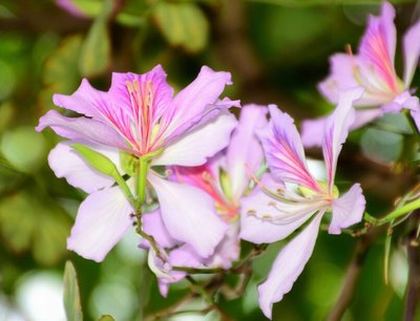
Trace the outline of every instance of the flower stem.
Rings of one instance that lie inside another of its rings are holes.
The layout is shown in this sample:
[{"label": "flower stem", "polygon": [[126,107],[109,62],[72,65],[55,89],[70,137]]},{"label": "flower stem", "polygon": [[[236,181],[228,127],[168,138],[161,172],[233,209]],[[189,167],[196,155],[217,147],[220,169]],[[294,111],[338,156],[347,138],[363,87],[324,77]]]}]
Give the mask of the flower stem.
[{"label": "flower stem", "polygon": [[137,202],[137,208],[141,208],[145,201],[146,196],[146,192],[147,174],[149,167],[149,160],[141,157],[138,160],[137,182],[136,186]]},{"label": "flower stem", "polygon": [[380,225],[388,223],[402,216],[419,208],[420,208],[420,198],[417,199],[402,206],[396,209],[383,218],[376,221],[376,225]]}]

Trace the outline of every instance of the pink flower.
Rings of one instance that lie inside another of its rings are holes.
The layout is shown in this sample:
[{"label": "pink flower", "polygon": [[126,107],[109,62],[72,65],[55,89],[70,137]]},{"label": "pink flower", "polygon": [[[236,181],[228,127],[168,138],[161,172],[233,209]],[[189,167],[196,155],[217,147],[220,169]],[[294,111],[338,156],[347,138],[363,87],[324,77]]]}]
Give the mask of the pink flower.
[{"label": "pink flower", "polygon": [[[359,86],[365,90],[361,98],[354,102],[356,113],[355,122],[351,125],[352,129],[358,128],[388,112],[397,112],[404,108],[409,110],[419,129],[420,129],[420,107],[418,98],[412,95],[414,91],[410,87],[418,62],[420,51],[420,21],[416,22],[406,33],[403,40],[403,50],[405,66],[403,80],[399,78],[395,70],[394,62],[396,45],[396,32],[394,23],[395,11],[390,3],[384,2],[382,6],[382,11],[379,17],[373,16],[369,17],[368,25],[360,44],[358,55],[340,53],[332,56],[330,60],[331,72],[329,76],[319,84],[319,90],[330,102],[337,103],[340,92],[347,89]],[[305,146],[321,145],[320,134],[327,118],[320,118],[315,120],[309,120],[303,123],[303,131],[302,138]]]},{"label": "pink flower", "polygon": [[[239,228],[239,217],[241,200],[244,195],[250,192],[251,176],[256,175],[263,163],[263,153],[262,148],[255,134],[255,129],[265,127],[267,110],[264,106],[248,105],[242,108],[239,122],[233,133],[228,147],[203,165],[194,167],[175,166],[171,168],[172,173],[171,180],[205,193],[207,197],[205,202],[206,208],[216,218],[223,222],[227,232],[218,244],[212,256],[206,257],[200,256],[193,247],[180,241],[170,230],[165,228],[162,218],[161,211],[166,210],[162,207],[144,216],[144,223],[145,231],[154,237],[159,245],[169,251],[168,266],[155,257],[153,269],[160,278],[160,288],[163,295],[167,292],[169,283],[176,282],[185,277],[186,272],[172,271],[170,266],[180,266],[196,268],[220,268],[229,269],[234,261],[239,258],[240,251]],[[194,200],[177,193],[173,196],[183,205],[177,206],[188,208]],[[142,242],[142,247],[150,247],[146,242]],[[203,221],[197,224],[205,224]],[[190,228],[195,229],[195,225]]]},{"label": "pink flower", "polygon": [[349,128],[354,118],[353,101],[361,96],[361,90],[352,90],[341,95],[336,110],[326,122],[323,138],[323,152],[327,174],[327,182],[323,183],[316,180],[307,167],[303,147],[297,130],[290,116],[278,110],[276,106],[269,106],[271,117],[269,126],[258,132],[271,174],[266,174],[252,194],[242,200],[241,221],[241,238],[256,243],[271,243],[285,238],[302,226],[306,224],[305,228],[281,250],[274,263],[266,281],[259,286],[259,301],[261,309],[267,317],[271,318],[272,304],[281,300],[285,293],[289,292],[312,254],[321,220],[326,212],[332,212],[332,218],[329,227],[329,234],[340,234],[341,230],[360,221],[364,212],[365,202],[360,185],[355,183],[349,191],[340,197],[334,183],[338,155],[347,136]]},{"label": "pink flower", "polygon": [[[57,177],[65,177],[70,184],[90,193],[80,206],[67,246],[85,258],[101,261],[110,250],[121,238],[132,223],[130,215],[134,210],[114,180],[101,174],[88,165],[82,157],[70,147],[73,142],[82,143],[107,156],[114,162],[122,174],[132,175],[129,165],[124,164],[123,156],[134,162],[139,157],[148,156],[152,158],[147,179],[156,192],[165,226],[177,240],[191,245],[198,254],[204,257],[210,256],[223,237],[226,229],[225,225],[207,209],[209,200],[206,194],[195,188],[167,180],[154,171],[155,166],[198,166],[227,146],[236,123],[235,117],[227,112],[229,107],[238,105],[238,101],[218,100],[225,86],[231,83],[230,74],[225,72],[216,72],[204,66],[198,76],[192,83],[175,95],[166,81],[166,75],[161,66],[156,66],[153,70],[141,75],[130,73],[114,73],[110,90],[105,92],[92,88],[86,79],[72,96],[54,95],[53,100],[56,105],[82,115],[75,117],[66,117],[53,110],[41,117],[37,131],[49,127],[69,141],[58,145],[49,155],[49,163]],[[183,207],[176,197],[191,200],[188,207]],[[127,184],[132,187],[134,178],[128,178]]]}]

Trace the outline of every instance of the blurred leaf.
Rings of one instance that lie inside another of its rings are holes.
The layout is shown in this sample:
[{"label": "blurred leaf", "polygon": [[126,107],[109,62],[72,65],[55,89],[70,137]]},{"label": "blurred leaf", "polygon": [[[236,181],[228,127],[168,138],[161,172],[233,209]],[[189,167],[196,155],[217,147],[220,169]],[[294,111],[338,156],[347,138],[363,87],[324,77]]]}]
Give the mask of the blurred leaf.
[{"label": "blurred leaf", "polygon": [[16,77],[15,72],[12,65],[2,60],[0,60],[0,71],[1,69],[0,76],[0,100],[2,100],[10,96],[14,89],[16,84]]},{"label": "blurred leaf", "polygon": [[192,3],[187,2],[177,3],[173,3],[159,2],[153,9],[153,16],[157,23],[159,28],[166,39],[172,46],[180,46],[191,52],[196,52],[201,50],[206,46],[208,37],[209,28],[207,19],[199,7]]},{"label": "blurred leaf", "polygon": [[80,74],[78,70],[78,65],[82,41],[82,39],[78,34],[64,39],[56,50],[50,55],[45,64],[43,75],[43,80],[45,87],[41,92],[39,97],[43,112],[53,107],[51,96],[55,93],[61,93],[68,94],[75,89],[80,79]]},{"label": "blurred leaf", "polygon": [[100,74],[106,70],[110,64],[111,50],[110,38],[107,24],[109,16],[112,10],[112,1],[108,0],[104,2],[101,13],[96,18],[87,35],[82,46],[79,63],[80,72],[84,76],[91,77]]},{"label": "blurred leaf", "polygon": [[67,261],[65,266],[64,277],[64,304],[67,321],[83,321],[83,316],[81,308],[80,297],[79,289],[77,281],[77,277],[75,269],[73,265],[70,261]]},{"label": "blurred leaf", "polygon": [[[331,5],[352,5],[359,4],[363,5],[372,4],[376,4],[379,6],[381,2],[377,0],[246,0],[249,2],[263,3],[276,5],[289,6],[303,6],[326,5],[324,6]],[[413,2],[413,0],[391,0],[389,1],[396,4]]]},{"label": "blurred leaf", "polygon": [[1,151],[6,159],[8,161],[17,169],[26,173],[34,172],[40,168],[44,164],[46,157],[46,143],[43,136],[35,132],[34,128],[25,126],[14,129],[4,134],[1,143]]},{"label": "blurred leaf", "polygon": [[97,320],[100,321],[115,321],[115,320],[112,316],[108,315],[104,315],[99,319]]},{"label": "blurred leaf", "polygon": [[4,131],[13,117],[14,111],[14,107],[11,102],[6,102],[0,105],[0,133]]},{"label": "blurred leaf", "polygon": [[361,139],[361,146],[364,154],[369,158],[375,161],[389,163],[398,160],[403,148],[403,137],[399,134],[394,133],[379,129],[373,128],[368,128],[363,135]]}]

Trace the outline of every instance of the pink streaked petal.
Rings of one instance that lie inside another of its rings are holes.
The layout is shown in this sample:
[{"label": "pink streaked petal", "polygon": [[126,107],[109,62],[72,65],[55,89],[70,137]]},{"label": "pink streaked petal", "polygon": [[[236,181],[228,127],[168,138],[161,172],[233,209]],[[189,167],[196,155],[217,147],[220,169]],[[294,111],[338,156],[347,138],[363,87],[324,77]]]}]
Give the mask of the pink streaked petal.
[{"label": "pink streaked petal", "polygon": [[141,110],[131,110],[136,105],[133,105],[131,100],[127,85],[129,83],[137,82],[139,86],[140,92],[139,94],[145,96],[150,94],[151,96],[152,105],[148,107],[152,113],[152,122],[156,123],[163,114],[168,112],[171,105],[171,101],[173,97],[173,89],[167,82],[166,78],[167,76],[161,65],[157,65],[150,71],[143,74],[127,73],[120,73],[114,72],[112,75],[112,79],[110,88],[108,92],[109,96],[118,101],[118,104],[130,110],[128,111],[138,118],[142,116],[137,113]]},{"label": "pink streaked petal", "polygon": [[198,254],[203,257],[208,257],[213,254],[216,247],[222,239],[227,228],[226,224],[219,218],[215,210],[213,199],[206,193],[194,187],[165,180],[152,173],[149,176],[149,180],[156,192],[159,202],[163,221],[165,226],[172,237],[180,241],[185,242],[193,247]]},{"label": "pink streaked petal", "polygon": [[[257,188],[248,196],[241,199],[241,228],[240,237],[245,240],[258,244],[267,243],[272,243],[278,241],[287,237],[308,220],[317,209],[309,208],[305,213],[294,213],[290,212],[288,219],[283,222],[273,222],[263,218],[264,217],[270,218],[276,215],[276,210],[273,204],[278,205],[278,202],[267,195],[263,191]],[[289,210],[294,210],[290,208]]]},{"label": "pink streaked petal", "polygon": [[235,127],[237,122],[235,118],[232,114],[224,113],[212,121],[198,128],[187,134],[176,142],[164,149],[163,153],[153,161],[153,165],[169,165],[192,166],[196,166],[204,164],[208,158],[214,155],[229,144],[231,133]]},{"label": "pink streaked petal", "polygon": [[72,229],[71,234],[67,241],[67,248],[77,253],[85,258],[93,260],[97,262],[101,262],[107,254],[123,236],[132,223],[130,216],[133,210],[118,186],[95,192],[89,195],[82,203],[79,208],[75,223]]},{"label": "pink streaked petal", "polygon": [[338,157],[341,151],[342,146],[346,139],[351,125],[353,124],[355,117],[355,112],[353,107],[353,103],[356,99],[360,98],[363,93],[363,89],[359,88],[355,88],[345,91],[340,94],[339,102],[333,114],[329,118],[325,127],[324,135],[322,144],[323,154],[326,166],[330,194],[332,192]]},{"label": "pink streaked petal", "polygon": [[320,189],[317,183],[309,172],[306,164],[304,151],[299,134],[292,118],[287,114],[282,112],[274,105],[269,106],[271,118],[268,126],[257,133],[262,143],[265,154],[266,160],[273,176],[277,179],[281,181],[294,183],[305,186],[318,192]]},{"label": "pink streaked petal", "polygon": [[407,90],[410,85],[415,72],[418,66],[419,57],[420,53],[420,19],[408,30],[404,36],[403,42],[404,60],[405,64],[404,73],[404,83]]},{"label": "pink streaked petal", "polygon": [[416,110],[419,108],[419,98],[410,94],[409,91],[405,91],[396,97],[390,102],[382,106],[381,110],[385,113],[395,113],[399,112],[403,109]]},{"label": "pink streaked petal", "polygon": [[122,137],[114,130],[101,122],[89,118],[79,117],[74,118],[66,117],[54,110],[51,110],[41,117],[38,125],[36,128],[37,131],[41,131],[47,127],[49,127],[55,131],[58,135],[76,142],[91,144],[96,144],[114,147],[121,149],[127,149],[127,145]]},{"label": "pink streaked petal", "polygon": [[293,239],[282,249],[274,262],[271,270],[266,280],[258,287],[259,299],[259,304],[266,317],[272,319],[272,308],[274,303],[281,301],[284,295],[290,291],[294,283],[301,273],[312,254],[318,233],[320,223],[323,215],[318,213],[315,217],[302,232]]},{"label": "pink streaked petal", "polygon": [[393,92],[398,91],[398,85],[394,67],[394,60],[396,45],[396,31],[394,23],[395,11],[391,4],[385,1],[382,6],[381,14],[379,17],[371,16],[369,17],[368,26],[363,37],[362,38],[359,49],[359,54],[362,59],[370,62],[381,76],[388,87]]},{"label": "pink streaked petal", "polygon": [[233,134],[228,148],[226,154],[227,171],[228,171],[234,200],[238,200],[248,185],[249,184],[250,176],[256,172],[260,166],[264,158],[262,148],[255,134],[255,129],[265,127],[267,124],[266,116],[267,110],[266,106],[252,105],[247,105],[242,107],[239,122]]},{"label": "pink streaked petal", "polygon": [[[88,193],[91,193],[103,188],[112,186],[115,182],[112,178],[98,172],[87,164],[79,154],[73,150],[69,143],[59,143],[50,153],[48,157],[48,163],[58,178],[64,177],[70,185],[79,188]],[[95,146],[88,146],[91,148],[105,155],[113,161],[117,166],[119,163],[119,154],[118,150],[107,149]]]},{"label": "pink streaked petal", "polygon": [[[171,248],[179,243],[174,239],[171,236],[167,230],[162,220],[161,214],[159,209],[153,210],[155,211],[144,213],[142,216],[142,222],[144,231],[148,234],[153,236],[159,246],[163,248]],[[145,245],[148,247],[147,241],[145,241]]]},{"label": "pink streaked petal", "polygon": [[226,85],[231,85],[231,74],[227,72],[217,72],[206,66],[203,66],[200,71],[197,77],[194,81],[178,93],[174,98],[171,112],[166,116],[164,121],[170,122],[170,126],[168,130],[169,134],[178,128],[183,127],[198,116],[206,113],[209,105],[214,105],[217,101],[222,93]]},{"label": "pink streaked petal", "polygon": [[346,228],[361,221],[364,213],[366,201],[363,195],[363,192],[359,184],[354,184],[346,193],[339,198],[333,201],[332,206],[332,220],[330,224],[328,232],[331,234],[340,234],[342,229]]}]

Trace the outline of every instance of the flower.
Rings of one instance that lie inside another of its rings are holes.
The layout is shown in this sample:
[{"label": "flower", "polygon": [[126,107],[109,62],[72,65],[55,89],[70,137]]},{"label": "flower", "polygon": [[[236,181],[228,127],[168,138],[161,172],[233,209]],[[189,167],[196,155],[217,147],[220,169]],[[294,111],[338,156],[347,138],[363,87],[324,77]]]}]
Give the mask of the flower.
[{"label": "flower", "polygon": [[[154,237],[157,243],[169,253],[166,266],[159,258],[154,257],[151,263],[153,269],[159,278],[161,293],[166,296],[169,284],[178,281],[186,276],[186,272],[171,270],[172,265],[193,268],[220,268],[229,269],[234,261],[238,260],[240,254],[239,221],[240,206],[242,197],[249,192],[251,177],[257,174],[263,162],[263,152],[260,143],[255,135],[255,130],[266,125],[266,107],[255,105],[247,105],[242,107],[239,122],[233,133],[229,146],[223,151],[212,158],[204,165],[193,167],[171,166],[171,180],[196,189],[205,193],[206,197],[206,206],[227,228],[224,236],[217,246],[213,254],[208,257],[203,257],[198,254],[191,245],[181,242],[175,238],[171,231],[165,228],[160,212],[163,208],[158,209],[143,216],[143,225],[146,232]],[[186,207],[195,200],[178,195],[176,199],[183,204],[178,207]],[[149,242],[145,241],[140,246],[144,248],[149,248]],[[204,221],[197,224],[205,224]]]},{"label": "flower", "polygon": [[271,243],[285,238],[301,226],[306,225],[302,231],[283,248],[277,257],[267,278],[259,287],[259,304],[265,315],[271,319],[272,303],[280,301],[285,293],[289,292],[312,253],[321,220],[326,212],[331,211],[332,217],[329,227],[329,234],[340,234],[341,230],[360,221],[364,212],[365,202],[360,185],[355,183],[345,194],[340,197],[334,183],[337,159],[354,117],[353,101],[361,96],[361,89],[355,89],[341,95],[336,110],[327,121],[323,138],[323,152],[327,174],[327,183],[317,181],[308,169],[301,140],[291,117],[287,114],[280,111],[273,105],[269,106],[271,120],[268,126],[257,133],[261,140],[270,172],[263,177],[258,187],[247,197],[242,200],[241,215],[241,238],[254,243]]},{"label": "flower", "polygon": [[[211,255],[225,233],[225,225],[206,207],[208,200],[205,194],[194,188],[164,179],[154,169],[158,166],[197,166],[205,163],[207,159],[226,147],[236,123],[235,117],[227,112],[230,106],[239,106],[238,101],[218,100],[225,86],[231,83],[230,74],[225,72],[217,72],[203,66],[198,76],[192,83],[175,95],[166,80],[166,75],[161,66],[156,66],[153,70],[141,75],[130,73],[113,73],[111,86],[108,92],[99,91],[91,87],[87,80],[83,80],[81,85],[72,96],[54,95],[53,100],[56,105],[82,115],[77,117],[65,117],[53,109],[41,118],[37,130],[49,127],[69,141],[57,145],[49,154],[49,165],[58,177],[65,177],[69,184],[82,189],[89,194],[79,207],[75,223],[66,246],[82,256],[99,262],[121,238],[132,223],[130,216],[133,211],[132,206],[114,180],[93,169],[71,146],[75,142],[84,144],[108,157],[117,167],[122,174],[134,176],[133,164],[145,157],[151,160],[147,178],[155,190],[161,209],[162,218],[167,229],[177,239],[191,245],[197,253],[205,257]],[[191,200],[188,207],[180,207],[177,196]],[[126,185],[133,186],[133,178],[129,178]]]},{"label": "flower", "polygon": [[[413,91],[410,87],[418,62],[420,51],[420,21],[416,22],[406,33],[403,40],[403,50],[405,66],[403,80],[398,77],[395,70],[394,60],[396,45],[396,32],[394,23],[395,11],[390,3],[384,1],[380,17],[370,16],[367,28],[362,38],[357,55],[340,53],[332,56],[330,60],[331,74],[319,84],[319,90],[330,102],[337,103],[340,92],[353,87],[360,86],[365,90],[361,98],[355,101],[356,115],[355,121],[351,127],[353,129],[358,128],[388,112],[396,112],[408,108],[420,131],[420,107],[418,97],[412,96]],[[320,145],[320,138],[326,118],[322,117],[318,119],[305,121],[302,128],[302,139],[305,146],[311,146]]]}]

